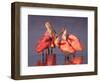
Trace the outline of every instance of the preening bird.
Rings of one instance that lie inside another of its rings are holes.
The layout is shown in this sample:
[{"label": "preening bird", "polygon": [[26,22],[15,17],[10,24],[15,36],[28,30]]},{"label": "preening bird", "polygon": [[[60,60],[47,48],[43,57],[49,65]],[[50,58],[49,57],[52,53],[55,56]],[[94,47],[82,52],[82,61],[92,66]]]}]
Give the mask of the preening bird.
[{"label": "preening bird", "polygon": [[46,23],[45,21],[45,25],[46,31],[42,37],[38,42],[36,46],[36,51],[39,53],[43,51],[45,49],[49,48],[50,47],[54,47],[54,44],[55,32],[51,24],[49,24],[51,23],[47,21]]},{"label": "preening bird", "polygon": [[[46,31],[42,37],[41,37],[37,43],[36,48],[36,52],[39,53],[43,53],[41,54],[42,56],[42,62],[44,63],[41,63],[40,59],[37,65],[53,65],[57,62],[55,62],[56,60],[55,59],[56,57],[54,53],[53,55],[53,49],[55,46],[54,41],[56,33],[53,28],[52,24],[51,23],[47,21],[46,23],[45,21],[45,25]],[[46,50],[46,51],[45,55],[44,52],[43,54],[44,50]],[[50,50],[49,51],[49,49],[50,49]],[[50,55],[50,56],[49,57],[49,55]],[[45,57],[44,58],[44,56],[45,56]]]},{"label": "preening bird", "polygon": [[59,35],[55,41],[56,46],[58,46],[61,51],[66,55],[69,53],[75,53],[77,51],[82,51],[83,49],[82,44],[81,44],[79,39],[74,35],[72,34],[68,34],[66,29],[65,29],[62,34],[61,41]]}]

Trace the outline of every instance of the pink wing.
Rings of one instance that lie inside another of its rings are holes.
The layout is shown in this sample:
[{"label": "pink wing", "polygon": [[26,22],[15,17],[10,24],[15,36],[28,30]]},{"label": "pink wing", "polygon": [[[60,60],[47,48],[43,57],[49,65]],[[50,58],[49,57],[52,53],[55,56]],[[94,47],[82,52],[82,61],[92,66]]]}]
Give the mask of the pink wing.
[{"label": "pink wing", "polygon": [[60,45],[59,43],[61,51],[65,53],[74,53],[76,51],[70,46],[72,45],[69,45],[67,41],[61,41]]},{"label": "pink wing", "polygon": [[43,37],[39,40],[36,46],[36,51],[39,53],[43,51],[45,49],[49,47],[51,43],[49,34],[46,32]]},{"label": "pink wing", "polygon": [[71,45],[76,51],[82,51],[83,49],[82,44],[81,44],[79,39],[74,35],[71,34],[70,36],[69,34],[68,41]]}]

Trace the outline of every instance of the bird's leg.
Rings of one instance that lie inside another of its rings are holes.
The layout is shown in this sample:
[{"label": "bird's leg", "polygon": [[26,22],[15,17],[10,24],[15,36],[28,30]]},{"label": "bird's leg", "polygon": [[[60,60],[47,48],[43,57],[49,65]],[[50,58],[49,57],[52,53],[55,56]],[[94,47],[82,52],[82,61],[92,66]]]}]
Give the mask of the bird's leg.
[{"label": "bird's leg", "polygon": [[45,60],[44,56],[44,52],[42,52],[42,62],[44,65],[44,58]]},{"label": "bird's leg", "polygon": [[47,49],[48,53],[49,56],[50,52],[49,48],[48,47],[48,51]]},{"label": "bird's leg", "polygon": [[65,59],[64,60],[65,64],[69,64],[70,58],[69,56],[64,56]]},{"label": "bird's leg", "polygon": [[42,58],[43,53],[41,51],[41,55],[39,55],[40,59],[40,62],[43,62],[43,56]]},{"label": "bird's leg", "polygon": [[66,56],[67,61],[70,61],[70,57],[68,56]]},{"label": "bird's leg", "polygon": [[51,46],[51,54],[53,54],[53,48]]},{"label": "bird's leg", "polygon": [[74,59],[76,52],[74,52],[72,56],[73,56]]},{"label": "bird's leg", "polygon": [[64,57],[64,61],[66,64],[67,59],[65,55]]}]

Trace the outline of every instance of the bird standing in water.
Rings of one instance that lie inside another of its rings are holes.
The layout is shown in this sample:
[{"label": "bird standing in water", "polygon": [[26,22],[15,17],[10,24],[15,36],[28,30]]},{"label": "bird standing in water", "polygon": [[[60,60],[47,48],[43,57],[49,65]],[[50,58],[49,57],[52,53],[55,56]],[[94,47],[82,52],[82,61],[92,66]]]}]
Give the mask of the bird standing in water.
[{"label": "bird standing in water", "polygon": [[73,56],[75,52],[78,51],[82,51],[83,49],[82,45],[81,45],[80,41],[76,36],[72,34],[68,34],[66,29],[65,29],[62,34],[61,41],[58,36],[57,39],[55,41],[56,46],[58,46],[60,50],[64,53],[65,57],[65,63],[67,59],[69,62],[69,58],[70,54],[72,55],[73,53]]},{"label": "bird standing in water", "polygon": [[[53,49],[55,47],[55,44],[54,44],[55,32],[51,23],[47,21],[47,22],[45,22],[46,31],[40,40],[38,42],[36,46],[36,51],[37,51],[37,53],[42,53],[42,61],[43,63],[52,64],[53,62],[52,63],[49,63],[51,59],[51,61],[53,61],[53,57],[51,57],[49,58],[49,56],[47,56],[47,55],[53,54]],[[46,55],[43,53],[45,49],[46,50]],[[44,56],[47,56],[46,58],[46,60],[44,59],[45,57]],[[48,57],[48,58],[47,57]],[[55,58],[55,57],[54,58]],[[44,62],[43,62],[44,61]]]}]

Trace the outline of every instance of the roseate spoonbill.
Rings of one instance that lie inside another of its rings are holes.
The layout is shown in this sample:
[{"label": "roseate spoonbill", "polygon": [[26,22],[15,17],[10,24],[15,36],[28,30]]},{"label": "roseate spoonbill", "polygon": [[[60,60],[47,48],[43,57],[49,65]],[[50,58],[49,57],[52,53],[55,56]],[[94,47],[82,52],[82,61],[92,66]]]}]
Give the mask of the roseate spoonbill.
[{"label": "roseate spoonbill", "polygon": [[79,39],[74,35],[72,34],[67,34],[67,31],[66,28],[62,35],[62,38],[60,48],[62,51],[66,53],[66,52],[73,53],[76,51],[82,51],[83,49]]},{"label": "roseate spoonbill", "polygon": [[51,24],[49,23],[51,22],[45,22],[45,26],[47,30],[43,36],[38,42],[37,46],[36,47],[36,51],[39,53],[43,51],[45,49],[49,48],[50,47],[54,47],[54,41],[53,41],[55,36],[55,32]]},{"label": "roseate spoonbill", "polygon": [[54,41],[56,37],[56,33],[54,29],[52,24],[51,23],[47,21],[46,23],[45,21],[45,26],[47,30],[51,37],[51,41],[49,49],[50,48],[51,49],[50,51],[51,55],[53,53],[53,49],[55,46]]},{"label": "roseate spoonbill", "polygon": [[55,45],[59,47],[62,52],[64,53],[65,57],[65,63],[67,58],[69,61],[69,56],[68,58],[69,54],[75,53],[77,51],[82,51],[83,49],[81,44],[79,40],[75,35],[71,34],[67,34],[67,30],[65,29],[63,32],[61,39],[62,40],[59,40],[59,36],[55,41]]},{"label": "roseate spoonbill", "polygon": [[[53,50],[52,48],[56,47],[55,46],[54,44],[55,32],[53,28],[53,27],[50,22],[46,21],[48,22],[45,22],[46,31],[43,36],[38,42],[36,47],[36,51],[39,53],[43,52],[44,50],[48,50],[48,54],[52,54]],[[43,62],[44,60],[44,54],[42,53],[43,58],[42,56],[43,61],[42,59]],[[51,48],[51,52],[49,52],[49,48]]]}]

